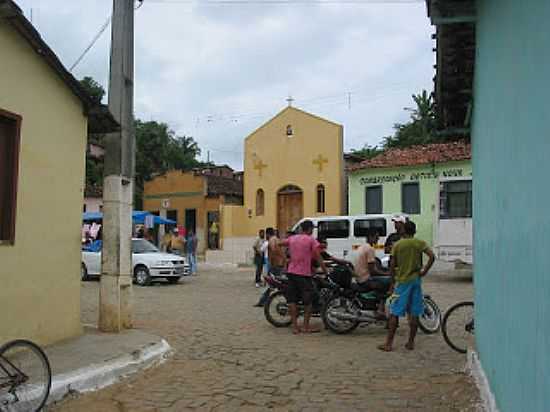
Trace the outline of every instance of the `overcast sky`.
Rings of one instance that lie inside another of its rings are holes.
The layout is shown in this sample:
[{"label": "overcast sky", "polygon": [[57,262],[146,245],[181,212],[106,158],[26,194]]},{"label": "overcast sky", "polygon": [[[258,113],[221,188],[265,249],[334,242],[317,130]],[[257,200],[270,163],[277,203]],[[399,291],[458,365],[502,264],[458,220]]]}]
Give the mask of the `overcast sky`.
[{"label": "overcast sky", "polygon": [[[167,122],[177,133],[193,136],[203,150],[202,158],[206,160],[207,150],[214,162],[227,164],[242,169],[243,138],[286,106],[286,98],[292,94],[295,106],[344,125],[345,149],[360,148],[366,143],[375,144],[392,132],[392,125],[409,117],[403,108],[411,106],[411,94],[424,89],[431,91],[434,59],[432,33],[423,0],[408,3],[358,4],[356,0],[344,4],[335,2],[307,4],[302,0],[294,4],[260,4],[260,0],[241,0],[236,4],[209,4],[186,0],[146,0],[136,14],[136,70],[135,111],[140,119]],[[67,67],[71,66],[97,33],[110,14],[112,0],[16,0],[29,19],[32,11],[33,23]],[[72,73],[77,77],[92,76],[107,89],[110,35],[110,27]]]}]

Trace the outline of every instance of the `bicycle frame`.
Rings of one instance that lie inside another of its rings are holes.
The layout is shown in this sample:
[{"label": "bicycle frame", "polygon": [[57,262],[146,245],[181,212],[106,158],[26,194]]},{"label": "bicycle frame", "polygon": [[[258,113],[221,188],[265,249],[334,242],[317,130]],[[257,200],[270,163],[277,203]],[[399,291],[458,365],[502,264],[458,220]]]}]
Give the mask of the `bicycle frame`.
[{"label": "bicycle frame", "polygon": [[[5,377],[0,376],[0,380],[8,380],[4,383],[0,382],[0,389],[10,387],[9,393],[12,393],[16,387],[20,385],[25,382],[29,378],[23,372],[7,359],[3,356],[0,355],[0,369],[4,372]],[[3,365],[6,364],[17,373],[13,374]]]}]

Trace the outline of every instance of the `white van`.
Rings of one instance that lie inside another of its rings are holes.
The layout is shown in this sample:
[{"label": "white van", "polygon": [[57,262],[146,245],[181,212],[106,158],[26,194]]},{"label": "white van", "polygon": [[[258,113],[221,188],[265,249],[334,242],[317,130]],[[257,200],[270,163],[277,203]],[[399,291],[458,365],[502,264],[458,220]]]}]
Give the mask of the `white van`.
[{"label": "white van", "polygon": [[[354,264],[356,258],[353,253],[362,245],[366,243],[367,230],[372,227],[378,230],[380,237],[378,243],[375,247],[377,257],[383,262],[388,261],[384,252],[384,244],[388,236],[395,231],[392,219],[396,214],[372,214],[368,215],[307,217],[302,219],[293,227],[293,231],[297,232],[300,225],[303,221],[308,220],[312,221],[314,225],[313,237],[318,238],[319,236],[327,238],[328,251],[331,255],[349,260]],[[401,216],[409,217],[402,214]]]}]

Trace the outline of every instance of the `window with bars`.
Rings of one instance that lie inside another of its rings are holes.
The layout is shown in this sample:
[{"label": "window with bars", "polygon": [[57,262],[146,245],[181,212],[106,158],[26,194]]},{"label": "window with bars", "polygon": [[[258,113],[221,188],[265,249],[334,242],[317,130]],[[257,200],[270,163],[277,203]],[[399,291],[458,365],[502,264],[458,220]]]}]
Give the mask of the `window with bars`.
[{"label": "window with bars", "polygon": [[461,180],[459,181],[454,181],[442,182],[440,185],[440,216],[442,219],[465,218],[472,218],[472,180]]},{"label": "window with bars", "polygon": [[365,214],[381,214],[383,207],[383,201],[382,197],[383,195],[382,186],[381,185],[377,186],[370,186],[366,187],[365,192]]},{"label": "window with bars", "polygon": [[420,198],[420,188],[418,182],[411,183],[402,183],[402,212],[409,214],[420,214],[421,209]]}]

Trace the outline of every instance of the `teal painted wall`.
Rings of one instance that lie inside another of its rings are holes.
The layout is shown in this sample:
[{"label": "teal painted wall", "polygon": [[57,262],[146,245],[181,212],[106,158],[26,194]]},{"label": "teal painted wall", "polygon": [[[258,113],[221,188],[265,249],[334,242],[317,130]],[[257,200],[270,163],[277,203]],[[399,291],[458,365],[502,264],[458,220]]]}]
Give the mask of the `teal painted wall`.
[{"label": "teal painted wall", "polygon": [[473,128],[474,210],[474,249],[475,263],[476,335],[478,353],[501,412],[518,411],[545,412],[550,410],[550,118],[550,0],[478,0],[477,45]]},{"label": "teal painted wall", "polygon": [[[445,172],[460,170],[463,177],[471,176],[472,169],[470,162],[461,161],[436,164],[434,168],[430,165],[424,165],[412,167],[386,168],[377,168],[361,170],[349,175],[349,215],[365,214],[365,187],[370,186],[383,185],[383,213],[402,213],[402,204],[401,191],[402,183],[413,182],[420,182],[421,214],[411,215],[411,219],[417,224],[417,237],[426,241],[431,245],[433,244],[433,226],[437,197],[439,189],[438,181],[433,172],[441,178]],[[376,183],[381,179],[385,179],[384,183]]]}]

